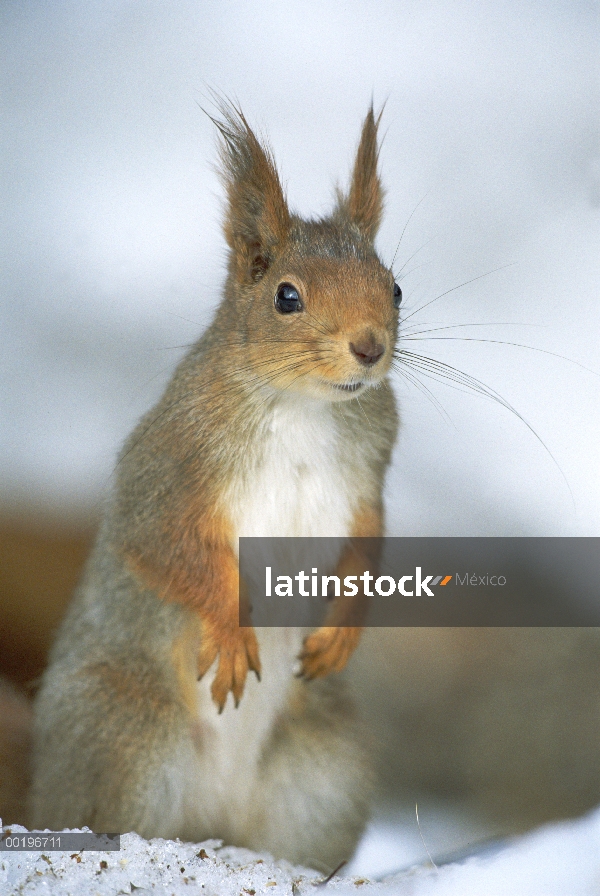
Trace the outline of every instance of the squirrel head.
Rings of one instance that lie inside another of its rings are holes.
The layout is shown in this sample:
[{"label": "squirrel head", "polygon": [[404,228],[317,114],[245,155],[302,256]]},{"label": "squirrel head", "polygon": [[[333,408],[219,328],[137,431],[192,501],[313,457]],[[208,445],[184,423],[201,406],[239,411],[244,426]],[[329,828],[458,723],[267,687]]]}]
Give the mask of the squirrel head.
[{"label": "squirrel head", "polygon": [[220,106],[222,118],[215,121],[220,133],[221,171],[227,194],[224,230],[229,249],[229,276],[220,315],[243,359],[248,378],[268,389],[298,392],[329,401],[348,400],[382,381],[389,370],[397,335],[401,293],[390,270],[380,260],[373,245],[383,212],[383,191],[378,173],[378,127],[381,115],[376,117],[371,106],[364,122],[348,193],[339,192],[331,215],[317,220],[305,220],[290,212],[271,151],[259,141],[239,109],[223,102]]}]

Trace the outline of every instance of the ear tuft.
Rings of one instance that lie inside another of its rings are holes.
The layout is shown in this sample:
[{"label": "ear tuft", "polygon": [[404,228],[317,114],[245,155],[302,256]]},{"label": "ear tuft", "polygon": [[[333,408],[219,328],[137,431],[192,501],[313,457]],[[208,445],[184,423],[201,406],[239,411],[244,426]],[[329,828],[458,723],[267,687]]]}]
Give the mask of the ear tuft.
[{"label": "ear tuft", "polygon": [[383,109],[376,117],[372,105],[363,124],[361,136],[353,170],[349,192],[346,198],[338,198],[337,212],[355,223],[370,241],[374,240],[382,218],[384,194],[377,170],[379,153],[378,136],[378,129]]},{"label": "ear tuft", "polygon": [[290,214],[272,155],[268,147],[261,144],[238,107],[218,98],[217,103],[221,119],[210,116],[219,131],[220,172],[226,188],[228,201],[224,224],[225,237],[233,252],[235,263],[240,274],[256,281],[263,276],[281,243],[285,240],[290,228]]}]

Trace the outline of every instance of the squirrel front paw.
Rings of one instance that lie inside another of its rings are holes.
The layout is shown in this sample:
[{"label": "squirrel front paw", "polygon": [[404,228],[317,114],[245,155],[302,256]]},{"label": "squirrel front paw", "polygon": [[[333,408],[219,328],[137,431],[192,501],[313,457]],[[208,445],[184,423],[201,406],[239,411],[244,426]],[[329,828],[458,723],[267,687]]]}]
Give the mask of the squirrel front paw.
[{"label": "squirrel front paw", "polygon": [[335,627],[325,626],[318,629],[306,638],[299,659],[301,663],[301,670],[298,676],[309,680],[326,676],[332,672],[338,672],[342,670],[358,644],[362,631],[362,627]]},{"label": "squirrel front paw", "polygon": [[211,687],[211,696],[222,713],[230,690],[233,696],[236,708],[243,694],[246,677],[249,670],[253,670],[260,681],[261,666],[257,639],[253,628],[230,627],[224,632],[221,628],[218,632],[210,625],[205,622],[200,650],[197,659],[198,680],[207,672],[218,655],[219,659],[216,675]]}]

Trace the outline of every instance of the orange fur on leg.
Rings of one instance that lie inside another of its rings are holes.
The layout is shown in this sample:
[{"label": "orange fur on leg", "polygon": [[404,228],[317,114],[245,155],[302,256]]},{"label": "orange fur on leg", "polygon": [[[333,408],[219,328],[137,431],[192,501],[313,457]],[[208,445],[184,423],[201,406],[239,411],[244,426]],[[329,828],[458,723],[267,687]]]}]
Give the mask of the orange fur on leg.
[{"label": "orange fur on leg", "polygon": [[[333,672],[339,672],[344,668],[359,642],[368,607],[368,598],[361,587],[355,597],[348,597],[341,594],[334,599],[326,618],[325,624],[306,638],[299,658],[302,664],[301,676],[307,679],[324,677]],[[353,539],[373,539],[366,542],[352,540],[344,552],[335,572],[342,582],[346,576],[359,576],[367,570],[373,570],[378,560],[379,552],[379,538],[382,530],[382,518],[380,509],[363,508],[355,516],[352,528]]]},{"label": "orange fur on leg", "polygon": [[210,540],[192,536],[181,539],[182,551],[169,569],[161,573],[144,560],[129,555],[129,566],[166,601],[180,603],[197,613],[202,624],[200,645],[197,658],[197,674],[199,679],[207,672],[218,657],[218,666],[211,689],[212,696],[220,711],[224,708],[228,693],[232,692],[236,707],[241,699],[248,671],[252,670],[260,678],[261,667],[257,640],[253,627],[240,627],[240,608],[245,606],[240,586],[238,563],[232,548],[228,527],[223,522],[219,528],[213,523]]}]

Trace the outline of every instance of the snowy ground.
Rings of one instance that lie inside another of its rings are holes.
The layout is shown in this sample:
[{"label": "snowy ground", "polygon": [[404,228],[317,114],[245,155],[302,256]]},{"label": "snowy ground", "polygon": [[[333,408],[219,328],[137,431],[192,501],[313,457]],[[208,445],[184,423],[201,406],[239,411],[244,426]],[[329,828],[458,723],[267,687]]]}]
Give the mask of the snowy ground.
[{"label": "snowy ground", "polygon": [[[286,894],[297,896],[313,893],[324,877],[320,874],[241,849],[225,847],[218,841],[195,844],[158,840],[146,841],[134,834],[122,836],[120,852],[68,853],[64,852],[0,854],[0,892],[5,896],[18,893],[24,896],[68,896],[114,896],[133,893],[160,896],[201,893],[205,896],[256,896]],[[329,890],[346,894],[360,892],[361,896],[378,893],[402,896],[566,896],[591,896],[600,892],[600,810],[584,819],[550,826],[490,852],[435,867],[429,862],[374,882],[362,876],[337,877],[326,884]],[[26,830],[12,825],[12,832]]]},{"label": "snowy ground", "polygon": [[481,818],[474,815],[471,809],[464,809],[454,801],[445,802],[420,798],[418,806],[395,802],[377,806],[372,819],[365,831],[354,856],[344,871],[344,875],[379,879],[415,865],[420,865],[432,858],[442,861],[461,855],[468,855],[486,848],[487,844],[501,842],[495,837],[496,832]]}]

